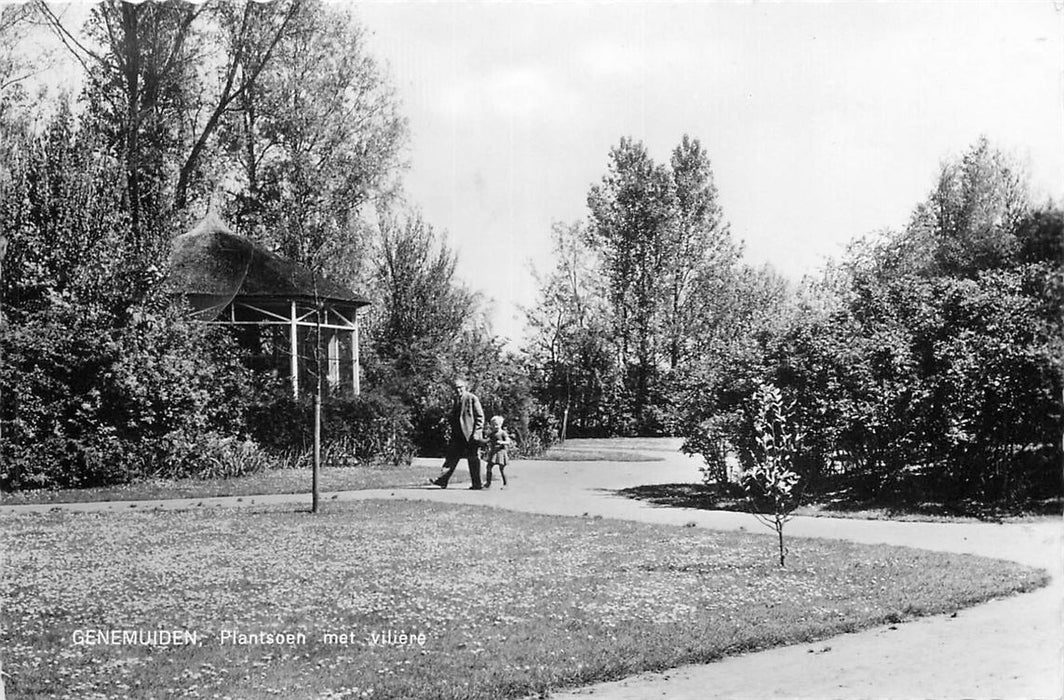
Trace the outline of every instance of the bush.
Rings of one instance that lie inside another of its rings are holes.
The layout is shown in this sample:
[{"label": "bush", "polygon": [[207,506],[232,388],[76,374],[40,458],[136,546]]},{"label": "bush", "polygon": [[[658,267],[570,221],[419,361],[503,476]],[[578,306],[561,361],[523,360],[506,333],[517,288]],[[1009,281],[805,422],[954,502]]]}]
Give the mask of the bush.
[{"label": "bush", "polygon": [[[331,466],[337,466],[382,461],[398,464],[410,463],[415,451],[409,408],[393,398],[371,391],[358,396],[346,395],[326,396],[322,406],[322,436],[323,462]],[[313,447],[314,404],[312,396],[302,395],[296,400],[286,382],[271,382],[263,388],[247,408],[247,429],[251,437],[273,454],[286,454],[300,463],[302,455],[308,455]]]},{"label": "bush", "polygon": [[517,435],[517,439],[513,454],[518,457],[525,458],[535,457],[543,453],[558,441],[560,427],[556,418],[547,407],[533,400],[528,407],[528,413],[525,420],[517,422],[515,431]]},{"label": "bush", "polygon": [[232,434],[241,421],[241,396],[246,393],[247,377],[223,335],[182,317],[179,309],[139,308],[126,323],[102,309],[57,298],[33,312],[13,315],[2,331],[3,352],[0,358],[0,422],[4,439],[0,447],[0,489],[78,487],[122,483],[153,474],[167,464],[182,461],[173,454],[175,432],[195,442],[212,433]]},{"label": "bush", "polygon": [[169,479],[188,478],[210,479],[240,477],[269,469],[275,460],[251,439],[207,433],[190,435],[183,431],[175,431],[166,437],[168,446],[153,476]]}]

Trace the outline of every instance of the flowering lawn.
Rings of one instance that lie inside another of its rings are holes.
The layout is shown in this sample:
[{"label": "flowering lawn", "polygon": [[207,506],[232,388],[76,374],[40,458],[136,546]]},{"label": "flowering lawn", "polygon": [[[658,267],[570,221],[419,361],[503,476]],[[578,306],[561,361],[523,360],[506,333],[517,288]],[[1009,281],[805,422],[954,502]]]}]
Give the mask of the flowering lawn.
[{"label": "flowering lawn", "polygon": [[286,507],[177,512],[2,514],[2,625],[0,652],[11,698],[486,698],[517,697],[770,646],[804,641],[924,614],[950,611],[996,596],[1043,585],[1046,574],[1009,563],[965,556],[792,538],[787,569],[777,568],[770,535],[716,532],[587,518],[561,518],[422,502],[330,503],[318,517]]},{"label": "flowering lawn", "polygon": [[[147,480],[123,485],[76,489],[40,489],[0,493],[0,505],[38,504],[130,500],[153,500],[179,498],[201,498],[223,496],[246,496],[293,493],[311,493],[311,472],[309,468],[278,468],[238,477],[210,479]],[[400,487],[423,483],[428,476],[438,474],[438,467],[431,469],[409,465],[371,464],[354,467],[328,467],[321,470],[321,491],[336,491]]]}]

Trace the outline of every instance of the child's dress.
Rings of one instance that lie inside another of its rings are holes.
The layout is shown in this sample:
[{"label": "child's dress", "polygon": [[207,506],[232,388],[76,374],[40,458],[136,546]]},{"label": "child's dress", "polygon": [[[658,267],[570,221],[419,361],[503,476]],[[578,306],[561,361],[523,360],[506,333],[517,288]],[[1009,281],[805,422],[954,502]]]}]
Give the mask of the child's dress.
[{"label": "child's dress", "polygon": [[507,485],[507,481],[504,469],[508,462],[507,446],[510,442],[507,431],[503,428],[493,431],[487,435],[488,443],[486,484],[491,485],[493,467],[498,465],[501,478],[502,476],[503,486]]},{"label": "child's dress", "polygon": [[501,466],[506,466],[508,462],[507,447],[509,443],[508,432],[503,428],[488,434],[488,455],[487,460],[489,464],[493,464]]}]

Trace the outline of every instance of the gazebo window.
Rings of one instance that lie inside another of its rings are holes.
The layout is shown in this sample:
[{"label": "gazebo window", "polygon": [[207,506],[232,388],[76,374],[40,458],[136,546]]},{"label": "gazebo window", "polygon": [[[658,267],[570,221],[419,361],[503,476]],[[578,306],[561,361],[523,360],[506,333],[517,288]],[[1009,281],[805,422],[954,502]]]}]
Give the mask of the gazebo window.
[{"label": "gazebo window", "polygon": [[329,335],[328,346],[328,379],[330,386],[335,387],[340,386],[341,382],[341,362],[339,337],[338,333],[335,332]]}]

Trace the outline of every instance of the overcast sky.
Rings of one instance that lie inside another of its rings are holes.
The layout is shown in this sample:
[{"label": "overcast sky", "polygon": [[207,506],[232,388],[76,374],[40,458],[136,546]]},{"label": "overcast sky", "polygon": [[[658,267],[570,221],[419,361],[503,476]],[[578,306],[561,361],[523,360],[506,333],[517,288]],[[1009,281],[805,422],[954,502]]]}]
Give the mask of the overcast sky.
[{"label": "overcast sky", "polygon": [[413,132],[407,190],[434,226],[446,231],[459,252],[462,277],[494,300],[497,331],[512,336],[521,333],[515,305],[534,302],[531,266],[548,269],[550,223],[586,218],[586,194],[606,171],[608,150],[626,135],[645,142],[654,158],[664,163],[685,132],[700,140],[710,156],[725,216],[753,262],[767,262],[794,279],[816,271],[854,237],[882,228],[903,226],[914,205],[928,194],[942,160],[962,153],[981,133],[1028,164],[1036,192],[1061,201],[1064,188],[1064,15],[1049,2],[819,3],[628,2],[488,3],[369,2],[358,5],[358,14],[372,32],[372,52],[388,62]]},{"label": "overcast sky", "polygon": [[1064,11],[1049,0],[995,2],[833,2],[780,4],[763,2],[382,2],[357,2],[355,13],[370,30],[370,51],[387,65],[411,127],[407,195],[459,252],[459,275],[493,302],[496,331],[515,339],[524,325],[517,307],[535,302],[532,269],[549,270],[551,222],[586,218],[586,192],[606,172],[609,149],[626,135],[645,142],[656,161],[664,162],[685,133],[699,139],[710,157],[724,213],[751,263],[769,263],[792,279],[815,272],[853,238],[879,229],[903,227],[914,205],[929,193],[942,160],[962,154],[982,133],[1027,165],[1037,198],[1064,200]]}]

